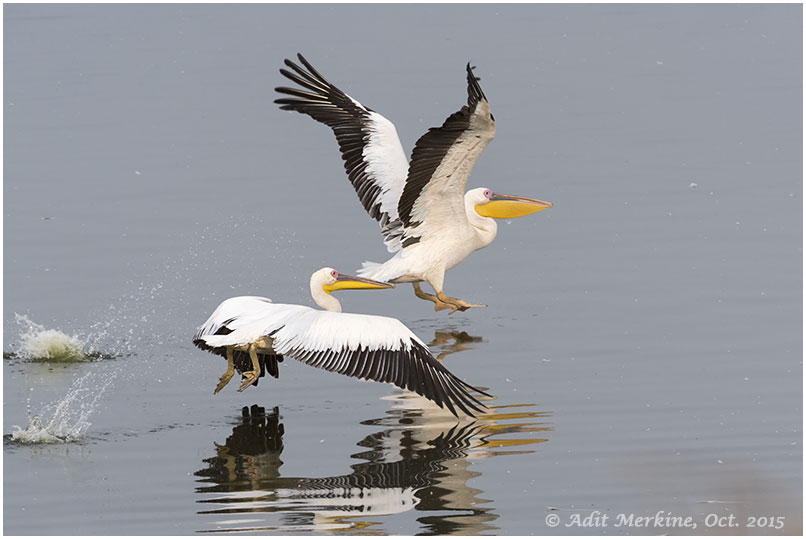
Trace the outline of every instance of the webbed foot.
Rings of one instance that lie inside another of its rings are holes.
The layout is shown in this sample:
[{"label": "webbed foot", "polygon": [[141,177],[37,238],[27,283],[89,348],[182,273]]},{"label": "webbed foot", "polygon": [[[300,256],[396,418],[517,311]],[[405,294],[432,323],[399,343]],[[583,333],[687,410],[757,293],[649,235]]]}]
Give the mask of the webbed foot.
[{"label": "webbed foot", "polygon": [[230,381],[234,374],[234,370],[229,370],[223,374],[220,378],[218,383],[214,391],[214,395],[221,391]]},{"label": "webbed foot", "polygon": [[463,312],[471,308],[484,308],[488,305],[473,304],[466,302],[463,300],[446,296],[443,292],[438,292],[437,297],[443,305],[437,304],[436,310],[441,310],[451,308],[449,315],[452,314],[458,310]]},{"label": "webbed foot", "polygon": [[226,355],[228,364],[227,371],[221,376],[217,385],[214,391],[214,395],[221,391],[230,381],[234,374],[234,366],[233,353],[232,349],[227,349]]},{"label": "webbed foot", "polygon": [[240,392],[244,391],[248,387],[252,385],[258,378],[260,371],[247,371],[242,373],[242,383],[238,390]]}]

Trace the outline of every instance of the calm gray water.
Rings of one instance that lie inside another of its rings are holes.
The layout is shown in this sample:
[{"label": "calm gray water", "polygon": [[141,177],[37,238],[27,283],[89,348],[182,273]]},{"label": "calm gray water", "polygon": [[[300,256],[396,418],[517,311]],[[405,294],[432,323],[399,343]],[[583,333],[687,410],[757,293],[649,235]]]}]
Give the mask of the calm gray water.
[{"label": "calm gray water", "polygon": [[[4,427],[6,436],[37,414],[81,435],[69,444],[4,444],[4,533],[9,534],[188,534],[242,530],[264,533],[477,534],[800,533],[802,510],[802,7],[798,5],[637,5],[201,6],[5,5],[4,10]],[[474,424],[461,423],[388,385],[363,383],[286,360],[280,377],[238,394],[233,386],[211,395],[225,362],[192,347],[191,334],[223,298],[256,293],[284,302],[310,304],[306,281],[325,264],[347,272],[386,255],[375,224],[366,216],[345,176],[332,133],[306,117],[277,110],[273,88],[285,82],[276,69],[299,50],[330,80],[395,123],[407,152],[428,127],[438,125],[465,100],[464,63],[472,59],[496,118],[498,135],[475,166],[469,185],[553,201],[555,208],[501,225],[496,241],[447,274],[446,293],[490,307],[448,317],[413,296],[411,289],[341,294],[345,310],[397,316],[441,355],[452,372],[494,394],[489,413]],[[95,361],[60,365],[28,361],[20,353],[26,328],[15,316],[76,336],[103,355]],[[615,527],[617,515],[654,515],[691,516],[700,527]],[[611,518],[605,527],[565,526],[596,511]],[[704,527],[708,517],[735,517],[739,528]],[[783,528],[747,528],[748,518],[774,523],[781,516]]]}]

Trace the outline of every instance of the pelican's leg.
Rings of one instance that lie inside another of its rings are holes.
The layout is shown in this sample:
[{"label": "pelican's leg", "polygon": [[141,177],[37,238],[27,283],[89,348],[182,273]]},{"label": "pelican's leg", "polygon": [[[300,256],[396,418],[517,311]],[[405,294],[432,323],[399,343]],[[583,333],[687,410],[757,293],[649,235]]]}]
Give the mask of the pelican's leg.
[{"label": "pelican's leg", "polygon": [[228,384],[234,374],[234,369],[233,352],[231,348],[227,348],[226,354],[228,363],[227,370],[220,378],[218,383],[214,391],[214,395],[216,394]]},{"label": "pelican's leg", "polygon": [[419,282],[413,282],[414,292],[417,297],[430,301],[435,302],[435,311],[438,311],[450,308],[454,308],[452,304],[445,303],[436,296],[432,294],[428,294],[421,289]]},{"label": "pelican's leg", "polygon": [[[487,307],[487,305],[483,305],[471,304],[459,299],[446,296],[443,291],[437,292],[437,298],[442,302],[453,309],[448,314],[452,314],[458,310],[465,311],[470,308],[480,308]],[[439,304],[437,310],[439,310]],[[447,308],[446,306],[441,308]]]},{"label": "pelican's leg", "polygon": [[253,370],[244,372],[243,377],[244,379],[238,391],[241,392],[254,383],[258,378],[260,374],[260,365],[257,356],[255,346],[254,344],[249,344],[248,352],[252,362]]}]

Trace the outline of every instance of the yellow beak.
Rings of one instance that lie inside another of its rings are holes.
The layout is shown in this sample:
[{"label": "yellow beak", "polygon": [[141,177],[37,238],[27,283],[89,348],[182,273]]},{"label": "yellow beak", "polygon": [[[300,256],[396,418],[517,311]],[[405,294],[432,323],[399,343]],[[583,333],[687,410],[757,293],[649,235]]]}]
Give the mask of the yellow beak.
[{"label": "yellow beak", "polygon": [[487,203],[475,206],[476,212],[483,217],[488,217],[500,219],[509,219],[523,216],[538,212],[547,208],[553,207],[554,203],[523,197],[494,193]]},{"label": "yellow beak", "polygon": [[323,290],[329,294],[334,291],[338,290],[353,289],[382,289],[395,288],[394,284],[381,282],[354,276],[344,275],[339,273],[334,284],[328,284],[323,286]]}]

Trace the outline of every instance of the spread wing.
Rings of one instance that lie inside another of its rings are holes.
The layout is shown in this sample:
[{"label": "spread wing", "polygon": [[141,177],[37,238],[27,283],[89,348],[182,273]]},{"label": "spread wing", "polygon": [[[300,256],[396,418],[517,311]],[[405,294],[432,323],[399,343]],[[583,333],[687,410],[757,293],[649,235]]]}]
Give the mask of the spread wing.
[{"label": "spread wing", "polygon": [[485,407],[469,391],[479,391],[454,375],[433,357],[425,344],[397,319],[380,316],[321,311],[298,305],[274,304],[265,298],[255,297],[238,297],[225,300],[199,329],[194,337],[194,345],[220,355],[226,355],[226,347],[244,345],[264,337],[271,337],[274,357],[288,356],[315,367],[361,379],[388,383],[414,392],[457,414],[457,408],[471,417]]},{"label": "spread wing", "polygon": [[425,344],[397,319],[372,315],[312,311],[287,322],[285,326],[272,335],[276,351],[315,367],[361,379],[390,383],[400,388],[415,392],[456,414],[455,407],[472,417],[484,407],[469,391],[477,390],[454,375],[433,357]]},{"label": "spread wing", "polygon": [[314,119],[331,127],[337,139],[347,174],[365,210],[379,223],[387,248],[391,253],[400,250],[403,229],[398,217],[398,201],[403,191],[408,169],[408,164],[394,125],[383,116],[362,105],[326,80],[302,55],[297,55],[304,68],[287,59],[284,64],[292,70],[280,69],[281,73],[299,87],[278,87],[275,91],[290,96],[274,100],[284,110],[292,110],[308,115]]},{"label": "spread wing", "polygon": [[438,128],[432,128],[418,140],[413,150],[406,183],[398,205],[398,213],[404,227],[403,248],[414,244],[437,230],[448,230],[459,223],[467,224],[464,201],[467,180],[471,170],[479,156],[495,135],[495,123],[486,98],[469,63],[467,67],[468,96],[467,105],[452,115]]}]

